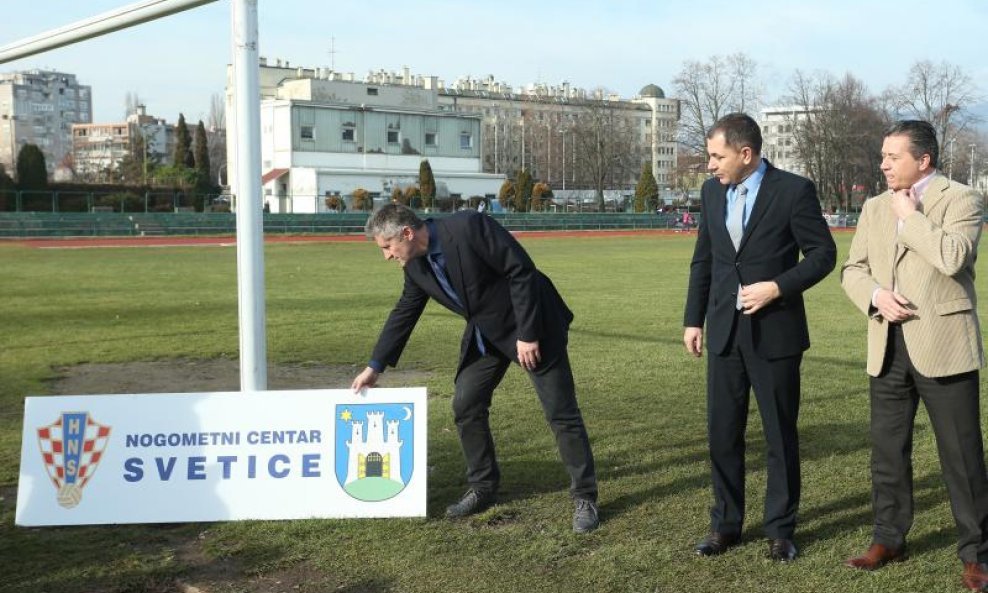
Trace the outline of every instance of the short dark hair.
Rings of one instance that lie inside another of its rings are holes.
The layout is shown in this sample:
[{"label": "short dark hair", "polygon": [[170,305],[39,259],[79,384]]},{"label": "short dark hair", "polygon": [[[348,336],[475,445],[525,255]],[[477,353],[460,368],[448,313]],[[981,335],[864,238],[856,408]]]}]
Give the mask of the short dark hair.
[{"label": "short dark hair", "polygon": [[902,120],[891,126],[885,133],[885,137],[896,135],[906,136],[910,142],[910,153],[917,161],[925,154],[929,155],[931,167],[935,168],[938,166],[939,148],[936,129],[930,122],[923,120]]},{"label": "short dark hair", "polygon": [[762,138],[760,128],[753,118],[746,114],[739,113],[730,113],[720,118],[709,130],[706,135],[707,140],[711,139],[718,133],[723,133],[727,145],[738,151],[745,147],[751,148],[754,153],[761,154]]},{"label": "short dark hair", "polygon": [[370,239],[379,236],[386,238],[392,238],[398,235],[405,226],[418,230],[424,223],[411,208],[398,204],[387,204],[374,213],[366,222],[365,233]]}]

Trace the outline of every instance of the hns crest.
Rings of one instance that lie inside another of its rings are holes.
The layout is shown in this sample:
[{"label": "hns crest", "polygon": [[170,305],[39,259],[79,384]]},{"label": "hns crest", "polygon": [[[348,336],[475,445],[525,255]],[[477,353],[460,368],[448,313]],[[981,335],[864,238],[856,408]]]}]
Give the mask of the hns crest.
[{"label": "hns crest", "polygon": [[92,419],[87,412],[64,413],[51,425],[37,429],[41,453],[48,474],[57,491],[57,499],[59,504],[67,509],[75,507],[81,501],[82,489],[92,477],[96,470],[109,440],[110,427],[99,424]]},{"label": "hns crest", "polygon": [[412,420],[414,404],[367,404],[337,405],[335,411],[336,422],[335,465],[337,479],[347,494],[358,500],[372,502],[387,500],[401,492],[409,482],[413,471],[414,424]]}]

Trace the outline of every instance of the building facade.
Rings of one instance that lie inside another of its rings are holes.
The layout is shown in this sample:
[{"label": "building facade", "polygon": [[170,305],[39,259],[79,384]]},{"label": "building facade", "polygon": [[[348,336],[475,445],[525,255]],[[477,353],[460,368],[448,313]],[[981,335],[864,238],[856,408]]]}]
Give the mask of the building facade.
[{"label": "building facade", "polygon": [[[72,151],[74,170],[77,178],[93,181],[108,181],[112,171],[116,169],[122,159],[139,149],[141,141],[146,147],[144,154],[146,161],[164,163],[169,160],[174,144],[174,126],[162,119],[147,115],[145,105],[138,105],[136,111],[128,116],[125,122],[75,124],[71,126],[72,136]],[[145,183],[146,179],[124,181]]]},{"label": "building facade", "polygon": [[[620,119],[623,128],[630,131],[625,142],[641,150],[635,166],[627,169],[625,178],[609,180],[619,187],[632,187],[640,172],[640,160],[650,158],[659,184],[671,184],[676,160],[676,132],[679,116],[679,100],[667,99],[659,87],[648,84],[636,98],[625,100],[568,86],[533,85],[519,92],[491,77],[485,80],[461,79],[448,88],[437,76],[413,76],[407,67],[400,73],[377,71],[358,81],[354,76],[325,69],[292,68],[288,62],[260,60],[262,171],[265,202],[271,211],[325,211],[324,197],[349,194],[361,187],[380,199],[389,199],[391,190],[417,183],[419,164],[427,157],[437,181],[439,194],[447,193],[452,197],[495,196],[506,177],[524,167],[558,191],[587,183],[580,176],[574,124],[589,104],[602,105]],[[227,146],[236,145],[236,121],[232,90],[232,68],[227,69]],[[236,179],[236,154],[230,149],[227,164],[231,179]]]},{"label": "building facade", "polygon": [[44,154],[50,176],[72,152],[72,125],[79,123],[86,124],[92,121],[92,99],[90,86],[79,84],[74,74],[35,69],[26,71],[0,74],[0,162],[10,171],[16,170],[16,156],[22,146],[29,143],[37,145]]},{"label": "building facade", "polygon": [[762,155],[768,159],[775,167],[801,175],[806,176],[806,167],[798,154],[795,130],[799,123],[807,118],[810,112],[808,108],[803,106],[780,106],[766,108],[761,111],[761,119],[760,124],[763,140]]}]

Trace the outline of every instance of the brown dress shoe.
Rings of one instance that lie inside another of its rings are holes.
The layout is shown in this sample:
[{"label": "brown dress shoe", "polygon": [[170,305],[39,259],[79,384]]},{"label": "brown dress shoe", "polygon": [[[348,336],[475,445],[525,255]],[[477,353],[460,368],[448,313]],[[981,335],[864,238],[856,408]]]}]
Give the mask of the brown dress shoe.
[{"label": "brown dress shoe", "polygon": [[988,591],[988,564],[977,562],[965,562],[962,578],[963,585],[971,591],[978,591],[976,592]]},{"label": "brown dress shoe", "polygon": [[889,548],[881,544],[872,544],[864,554],[860,556],[850,558],[845,561],[843,565],[853,568],[871,571],[878,569],[888,563],[901,561],[905,559],[904,549],[895,549]]},{"label": "brown dress shoe", "polygon": [[697,555],[706,557],[718,555],[739,544],[741,540],[740,534],[730,534],[718,532],[711,532],[709,535],[696,545],[694,550]]}]

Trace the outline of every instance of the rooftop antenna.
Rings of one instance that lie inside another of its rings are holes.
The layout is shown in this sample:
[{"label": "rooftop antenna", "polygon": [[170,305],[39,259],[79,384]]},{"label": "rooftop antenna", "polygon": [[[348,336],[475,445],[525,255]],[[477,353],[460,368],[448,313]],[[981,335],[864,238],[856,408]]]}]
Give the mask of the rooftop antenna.
[{"label": "rooftop antenna", "polygon": [[335,37],[331,37],[331,47],[328,52],[331,58],[331,70],[335,72],[335,57],[336,53],[339,53],[335,49]]}]

